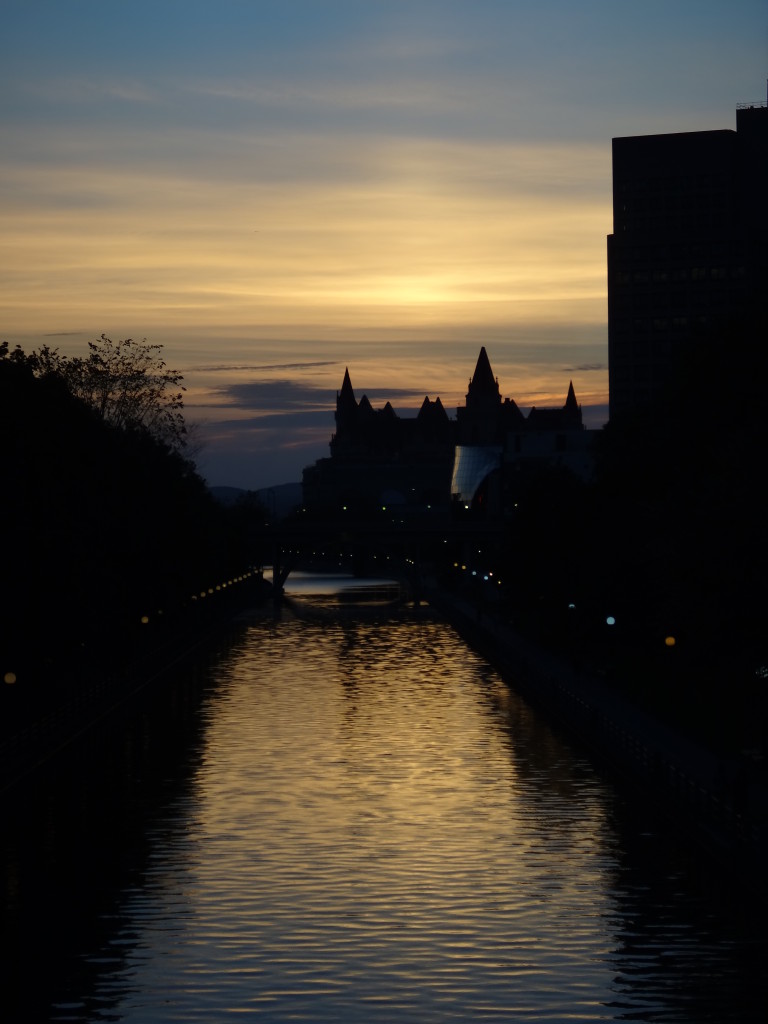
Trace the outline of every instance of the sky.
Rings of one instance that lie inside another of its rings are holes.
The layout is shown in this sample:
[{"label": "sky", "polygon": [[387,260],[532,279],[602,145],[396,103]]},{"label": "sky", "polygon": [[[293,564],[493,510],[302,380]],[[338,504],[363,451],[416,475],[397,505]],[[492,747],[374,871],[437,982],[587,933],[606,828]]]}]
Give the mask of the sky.
[{"label": "sky", "polygon": [[426,395],[440,398],[451,415],[463,400],[481,345],[485,345],[502,392],[523,408],[562,405],[571,379],[588,426],[600,427],[608,416],[606,238],[611,231],[611,139],[616,136],[734,128],[736,104],[765,99],[768,70],[768,0],[350,0],[0,0],[0,339],[30,351],[44,344],[77,356],[100,334],[160,344],[166,364],[184,375],[186,423],[192,428],[198,468],[209,483],[256,489],[300,480],[302,468],[329,454],[335,398],[347,366],[356,395],[413,416]]}]

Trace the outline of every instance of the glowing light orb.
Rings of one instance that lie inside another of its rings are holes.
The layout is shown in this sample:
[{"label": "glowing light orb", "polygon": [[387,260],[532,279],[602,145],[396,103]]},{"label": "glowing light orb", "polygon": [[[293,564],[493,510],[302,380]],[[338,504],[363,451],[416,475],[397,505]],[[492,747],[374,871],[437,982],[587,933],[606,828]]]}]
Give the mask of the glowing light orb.
[{"label": "glowing light orb", "polygon": [[9,685],[15,684],[17,680],[16,674],[10,671],[5,673],[3,678],[5,683]]},{"label": "glowing light orb", "polygon": [[664,642],[667,647],[674,647],[676,643],[676,638],[673,636],[667,636]]},{"label": "glowing light orb", "polygon": [[610,615],[606,617],[606,623],[611,626],[614,625],[616,621],[614,616]]}]

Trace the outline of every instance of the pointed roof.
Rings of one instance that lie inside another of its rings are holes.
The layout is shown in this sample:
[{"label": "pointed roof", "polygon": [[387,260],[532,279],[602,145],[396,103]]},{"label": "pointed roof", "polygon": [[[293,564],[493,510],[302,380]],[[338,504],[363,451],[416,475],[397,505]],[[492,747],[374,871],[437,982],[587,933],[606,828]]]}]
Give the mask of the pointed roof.
[{"label": "pointed roof", "polygon": [[566,422],[574,427],[583,427],[582,412],[581,407],[577,401],[572,381],[571,380],[569,387],[565,405],[563,408],[563,412]]},{"label": "pointed roof", "polygon": [[345,368],[345,372],[343,381],[341,391],[337,393],[337,406],[342,405],[357,405],[352,387],[348,368]]},{"label": "pointed roof", "polygon": [[498,381],[494,376],[484,345],[480,351],[473,376],[469,383],[466,399],[467,408],[472,407],[477,410],[481,408],[488,410],[500,405],[501,399]]},{"label": "pointed roof", "polygon": [[490,389],[498,389],[497,382],[493,374],[488,356],[485,347],[482,345],[478,358],[471,384],[483,390]]},{"label": "pointed roof", "polygon": [[370,418],[374,416],[374,411],[372,406],[368,397],[364,394],[360,400],[358,408],[361,418]]},{"label": "pointed roof", "polygon": [[441,424],[448,421],[448,417],[444,407],[439,397],[432,401],[426,395],[416,419],[422,424]]}]

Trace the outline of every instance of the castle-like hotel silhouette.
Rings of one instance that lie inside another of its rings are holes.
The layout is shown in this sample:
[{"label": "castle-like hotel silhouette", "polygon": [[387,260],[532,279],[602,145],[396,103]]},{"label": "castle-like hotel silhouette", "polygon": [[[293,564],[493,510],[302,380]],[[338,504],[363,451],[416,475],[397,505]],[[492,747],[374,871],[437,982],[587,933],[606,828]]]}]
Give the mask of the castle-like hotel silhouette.
[{"label": "castle-like hotel silhouette", "polygon": [[512,467],[533,466],[563,467],[584,476],[591,472],[590,445],[594,432],[585,430],[581,411],[571,382],[562,408],[531,409],[526,417],[512,398],[502,398],[498,379],[494,376],[486,350],[482,347],[467,391],[465,405],[457,407],[455,420],[450,418],[439,397],[433,400],[426,396],[416,417],[399,417],[389,402],[375,410],[366,395],[356,400],[348,368],[336,397],[336,431],[330,441],[330,456],[305,469],[303,482],[305,503],[316,508],[346,508],[362,510],[384,505],[439,506],[451,502],[465,509],[487,508],[492,497],[494,508],[499,509],[500,480]]}]

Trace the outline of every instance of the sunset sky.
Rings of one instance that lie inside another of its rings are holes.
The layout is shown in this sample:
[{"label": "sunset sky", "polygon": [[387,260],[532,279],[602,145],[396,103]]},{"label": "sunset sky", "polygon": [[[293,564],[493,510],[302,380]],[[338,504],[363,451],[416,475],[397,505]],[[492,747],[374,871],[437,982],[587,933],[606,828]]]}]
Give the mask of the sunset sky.
[{"label": "sunset sky", "polygon": [[484,343],[504,394],[522,406],[561,405],[571,378],[590,426],[603,424],[607,399],[606,235],[611,232],[611,138],[623,135],[734,128],[736,103],[764,99],[768,59],[768,2],[758,0],[432,0],[0,0],[0,338],[29,350],[46,343],[75,356],[96,336],[147,338],[186,379],[186,415],[204,443],[197,464],[209,483],[257,488],[301,479],[302,467],[328,454],[336,392],[348,365],[356,395],[411,415],[428,393],[454,414]]}]

